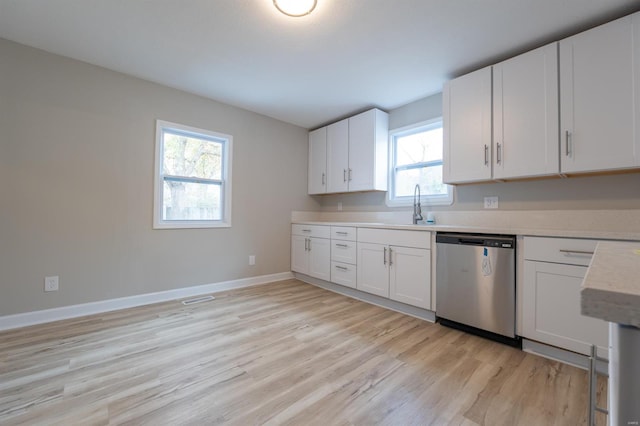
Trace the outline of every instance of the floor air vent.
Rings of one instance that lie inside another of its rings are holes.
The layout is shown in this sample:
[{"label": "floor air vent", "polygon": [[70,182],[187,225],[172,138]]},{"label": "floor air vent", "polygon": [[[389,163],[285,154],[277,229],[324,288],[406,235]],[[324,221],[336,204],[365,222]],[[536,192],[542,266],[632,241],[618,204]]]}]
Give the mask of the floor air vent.
[{"label": "floor air vent", "polygon": [[213,296],[209,295],[208,296],[204,296],[186,300],[183,300],[182,303],[184,305],[189,305],[210,301],[215,299]]}]

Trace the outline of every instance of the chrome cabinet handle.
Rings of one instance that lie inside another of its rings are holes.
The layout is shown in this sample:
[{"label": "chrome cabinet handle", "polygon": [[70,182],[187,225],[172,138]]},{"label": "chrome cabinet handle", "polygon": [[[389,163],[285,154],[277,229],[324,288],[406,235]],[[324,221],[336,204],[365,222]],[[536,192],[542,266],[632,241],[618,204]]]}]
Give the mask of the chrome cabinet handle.
[{"label": "chrome cabinet handle", "polygon": [[387,263],[387,249],[388,248],[384,247],[383,258],[383,264],[386,265]]},{"label": "chrome cabinet handle", "polygon": [[591,251],[573,250],[563,249],[559,249],[559,252],[569,255],[568,254],[590,255],[593,255],[594,253],[595,252]]},{"label": "chrome cabinet handle", "polygon": [[496,158],[497,164],[501,164],[501,160],[502,160],[501,156],[502,150],[502,144],[498,143],[497,144],[497,153]]},{"label": "chrome cabinet handle", "polygon": [[352,179],[352,170],[350,167],[348,170],[348,180],[351,181]]},{"label": "chrome cabinet handle", "polygon": [[392,266],[393,262],[392,261],[392,250],[393,249],[389,248],[389,266]]},{"label": "chrome cabinet handle", "polygon": [[344,244],[340,244],[336,243],[335,246],[338,247],[344,248],[348,248],[348,245]]},{"label": "chrome cabinet handle", "polygon": [[343,182],[346,182],[347,180],[347,170],[345,169],[343,169]]},{"label": "chrome cabinet handle", "polygon": [[308,240],[309,239],[305,238],[305,251],[308,251],[308,246],[307,244]]},{"label": "chrome cabinet handle", "polygon": [[302,229],[302,232],[309,233],[312,231],[309,229]]},{"label": "chrome cabinet handle", "polygon": [[338,231],[334,232],[339,235],[348,235],[348,232]]},{"label": "chrome cabinet handle", "polygon": [[568,158],[571,154],[571,149],[570,145],[571,133],[569,130],[566,130],[565,133],[565,154]]},{"label": "chrome cabinet handle", "polygon": [[309,237],[308,242],[308,249],[310,252],[312,248],[311,245],[311,240]]},{"label": "chrome cabinet handle", "polygon": [[484,147],[484,164],[487,165],[488,165],[488,145],[485,144]]},{"label": "chrome cabinet handle", "polygon": [[335,268],[340,270],[347,271],[348,271],[348,268],[342,266],[336,265],[335,264]]},{"label": "chrome cabinet handle", "polygon": [[325,173],[322,173],[322,184],[324,187],[325,183]]}]

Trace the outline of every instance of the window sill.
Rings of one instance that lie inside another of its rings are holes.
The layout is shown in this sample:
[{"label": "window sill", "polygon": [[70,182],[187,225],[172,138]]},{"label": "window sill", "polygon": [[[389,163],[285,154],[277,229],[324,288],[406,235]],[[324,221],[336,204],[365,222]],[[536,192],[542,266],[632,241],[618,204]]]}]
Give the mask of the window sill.
[{"label": "window sill", "polygon": [[[423,207],[438,206],[449,206],[453,204],[453,196],[452,192],[449,196],[437,197],[438,198],[424,197],[420,197],[420,203]],[[386,198],[385,202],[386,206],[391,207],[408,207],[413,206],[413,197],[405,197],[401,198],[392,199]]]},{"label": "window sill", "polygon": [[166,222],[154,223],[153,229],[197,229],[220,228],[230,228],[232,223],[228,222],[224,222],[218,221],[214,222],[204,221],[176,221],[174,222]]}]

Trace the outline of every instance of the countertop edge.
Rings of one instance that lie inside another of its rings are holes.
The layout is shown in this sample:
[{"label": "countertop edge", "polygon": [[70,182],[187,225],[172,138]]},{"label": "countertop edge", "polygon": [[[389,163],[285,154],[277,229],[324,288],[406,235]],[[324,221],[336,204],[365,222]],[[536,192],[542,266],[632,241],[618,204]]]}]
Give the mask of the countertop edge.
[{"label": "countertop edge", "polygon": [[548,229],[497,227],[484,227],[457,225],[430,225],[392,224],[361,222],[333,222],[311,221],[292,221],[291,224],[317,225],[328,226],[348,226],[366,228],[407,230],[429,232],[456,232],[479,233],[548,237],[559,237],[627,241],[640,241],[640,232],[634,232],[628,233],[605,231],[575,230],[553,229]]},{"label": "countertop edge", "polygon": [[601,319],[607,321],[640,328],[640,297],[608,290],[588,288],[581,288],[581,314],[587,316]]}]

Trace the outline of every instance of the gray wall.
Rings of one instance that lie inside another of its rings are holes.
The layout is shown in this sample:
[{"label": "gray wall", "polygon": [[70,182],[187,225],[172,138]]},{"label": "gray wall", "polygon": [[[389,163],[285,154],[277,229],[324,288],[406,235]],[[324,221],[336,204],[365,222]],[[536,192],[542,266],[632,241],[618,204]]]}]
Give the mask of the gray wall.
[{"label": "gray wall", "polygon": [[[614,175],[562,178],[512,182],[502,182],[464,185],[456,186],[454,204],[450,206],[436,206],[427,208],[434,211],[451,210],[483,210],[483,196],[499,196],[500,209],[508,210],[603,209],[640,209],[640,173]],[[356,193],[335,195],[313,196],[321,205],[323,211],[336,211],[340,201],[344,211],[389,211],[406,210],[407,208],[390,208],[385,205],[385,193]],[[390,111],[390,130],[442,116],[442,94],[436,94]]]},{"label": "gray wall", "polygon": [[[307,130],[289,124],[183,92],[9,42],[0,39],[0,252],[0,315],[5,315],[274,273],[289,271],[291,210],[318,210],[318,204],[306,194]],[[155,122],[157,118],[229,134],[234,136],[232,229],[152,230],[152,201]],[[60,275],[60,292],[43,293],[43,277],[50,275]],[[258,264],[248,267],[248,255],[256,254]]]}]

